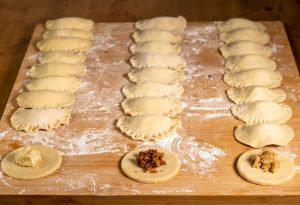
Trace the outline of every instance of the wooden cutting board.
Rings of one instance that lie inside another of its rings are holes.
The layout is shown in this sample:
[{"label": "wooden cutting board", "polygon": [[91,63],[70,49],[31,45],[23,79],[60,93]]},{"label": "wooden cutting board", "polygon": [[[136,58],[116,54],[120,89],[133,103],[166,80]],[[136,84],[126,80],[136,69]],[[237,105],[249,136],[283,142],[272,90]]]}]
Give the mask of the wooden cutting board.
[{"label": "wooden cutting board", "polygon": [[[285,102],[293,108],[293,117],[288,123],[295,131],[295,138],[286,146],[277,148],[296,160],[297,173],[291,181],[277,186],[260,186],[249,183],[241,178],[236,172],[235,165],[238,156],[251,148],[236,141],[233,136],[234,125],[242,123],[231,116],[229,109],[233,104],[226,98],[225,91],[228,87],[221,79],[225,71],[222,57],[218,51],[220,44],[214,22],[195,22],[189,23],[184,35],[184,40],[182,44],[182,53],[188,64],[185,69],[184,94],[182,98],[184,109],[182,113],[182,128],[178,130],[178,134],[173,134],[163,141],[142,143],[134,141],[121,134],[115,126],[117,119],[124,115],[120,108],[120,103],[124,98],[119,90],[129,82],[126,75],[131,69],[128,60],[130,56],[128,48],[132,42],[130,35],[134,30],[132,23],[97,23],[94,28],[95,38],[93,46],[87,53],[87,74],[82,78],[83,83],[76,95],[77,99],[73,108],[72,119],[69,125],[61,127],[54,131],[31,134],[15,131],[10,125],[9,118],[17,108],[15,98],[21,91],[25,90],[24,85],[29,80],[28,71],[30,66],[36,63],[37,51],[35,45],[39,41],[44,30],[43,25],[37,25],[34,32],[0,123],[0,153],[2,158],[11,150],[24,144],[40,143],[58,148],[64,155],[61,168],[52,175],[42,179],[28,181],[14,180],[1,173],[0,180],[0,195],[70,195],[87,196],[96,195],[117,197],[135,195],[139,196],[154,195],[159,202],[160,197],[170,195],[199,197],[238,196],[242,197],[251,196],[259,197],[264,196],[300,195],[300,158],[299,138],[300,128],[300,82],[298,72],[283,24],[279,22],[263,22],[271,36],[272,58],[278,63],[278,69],[282,74],[284,78],[281,88],[287,93],[288,97]],[[171,150],[178,154],[182,162],[182,167],[179,174],[174,178],[168,181],[156,184],[142,184],[126,178],[119,169],[119,163],[123,154],[135,147],[158,145]]]}]

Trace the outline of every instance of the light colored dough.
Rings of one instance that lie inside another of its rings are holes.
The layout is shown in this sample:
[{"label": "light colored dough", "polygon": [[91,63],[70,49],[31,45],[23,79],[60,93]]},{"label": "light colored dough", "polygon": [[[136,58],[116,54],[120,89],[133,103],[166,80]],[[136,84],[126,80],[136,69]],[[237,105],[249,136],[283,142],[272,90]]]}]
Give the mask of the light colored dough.
[{"label": "light colored dough", "polygon": [[280,163],[280,166],[277,172],[273,173],[269,172],[265,172],[261,169],[255,168],[252,167],[251,158],[253,156],[262,153],[262,149],[252,149],[242,154],[239,158],[237,162],[237,168],[238,172],[240,175],[242,177],[246,180],[252,183],[260,185],[275,185],[280,184],[291,179],[295,174],[295,168],[294,161],[284,154],[276,151],[274,149],[273,151],[278,154],[278,159]]},{"label": "light colored dough", "polygon": [[142,53],[151,54],[178,54],[181,50],[181,49],[178,45],[174,44],[160,42],[156,41],[151,41],[153,42],[145,42],[135,43],[130,46],[130,50],[132,54]]},{"label": "light colored dough", "polygon": [[182,86],[178,85],[172,85],[157,83],[152,83],[148,82],[146,83],[132,84],[124,86],[122,89],[123,94],[127,97],[129,98],[146,97],[161,97],[180,98],[184,91],[184,89]]},{"label": "light colored dough", "polygon": [[248,124],[267,123],[275,123],[282,124],[288,121],[292,116],[292,111],[291,107],[285,104],[281,103],[277,103],[269,101],[256,101],[251,103],[240,105],[236,105],[231,107],[231,111],[234,116]]},{"label": "light colored dough", "polygon": [[179,119],[173,119],[166,116],[156,115],[141,115],[137,116],[126,116],[119,119],[117,123],[117,127],[119,127],[122,133],[123,133],[130,137],[134,140],[140,140],[144,141],[151,140],[159,140],[176,131],[176,128],[180,127],[181,123]]},{"label": "light colored dough", "polygon": [[253,69],[257,68],[261,68],[270,70],[274,71],[275,70],[277,66],[275,61],[266,57],[261,56],[257,55],[249,54],[251,55],[233,56],[226,59],[225,68],[226,68],[233,71],[237,71]]},{"label": "light colored dough", "polygon": [[30,72],[30,77],[34,78],[38,78],[50,76],[77,76],[77,77],[81,76],[85,73],[86,69],[84,65],[83,64],[79,64],[59,63],[46,63],[44,64],[37,64],[31,67]]},{"label": "light colored dough", "polygon": [[187,23],[185,18],[181,16],[177,17],[168,17],[164,16],[162,17],[156,17],[154,18],[141,20],[136,22],[135,25],[136,29],[141,30],[147,30],[151,29],[164,30],[176,32],[183,32],[186,27]]},{"label": "light colored dough", "polygon": [[177,99],[173,100],[166,98],[145,97],[141,97],[139,98],[126,98],[121,104],[125,114],[129,114],[133,116],[138,115],[150,114],[151,115],[164,115],[172,117],[180,112],[182,108],[181,107],[181,102]]},{"label": "light colored dough", "polygon": [[55,51],[51,52],[41,52],[38,57],[38,61],[41,63],[54,63],[52,62],[61,63],[69,63],[73,64],[82,63],[86,60],[86,56],[81,53],[74,53],[62,51]]},{"label": "light colored dough", "polygon": [[137,69],[135,69],[128,73],[129,80],[135,83],[152,82],[168,84],[176,84],[181,81],[183,80],[184,75],[182,70],[174,70],[166,68],[162,68],[150,67],[149,68]]},{"label": "light colored dough", "polygon": [[60,153],[56,150],[52,148],[46,146],[40,145],[32,145],[31,147],[35,150],[39,151],[42,159],[38,166],[36,167],[24,167],[19,165],[14,162],[14,158],[16,154],[20,153],[25,147],[21,147],[7,154],[1,163],[1,168],[4,173],[9,176],[18,179],[29,180],[41,178],[45,177],[53,173],[60,167],[62,160]]},{"label": "light colored dough", "polygon": [[222,33],[231,31],[236,29],[245,28],[250,28],[262,31],[265,31],[265,27],[260,23],[252,21],[248,19],[242,18],[232,18],[222,23],[217,25],[218,30]]},{"label": "light colored dough", "polygon": [[81,52],[86,51],[87,49],[91,47],[92,44],[90,40],[80,38],[70,37],[54,37],[52,38],[43,39],[37,43],[37,47],[40,51],[44,52],[55,51],[62,51]]},{"label": "light colored dough", "polygon": [[20,108],[15,111],[11,117],[11,123],[14,128],[19,131],[23,130],[26,132],[37,132],[40,130],[51,130],[55,128],[57,128],[62,124],[68,124],[71,117],[71,111],[68,109],[28,109]]},{"label": "light colored dough", "polygon": [[[148,148],[143,148],[134,150],[126,154],[122,159],[121,164],[121,168],[124,174],[133,180],[144,183],[155,183],[160,181],[164,181],[168,180],[172,178],[179,172],[180,168],[180,162],[176,154],[164,149],[155,147],[146,147]],[[167,164],[157,168],[156,167],[157,172],[156,173],[144,172],[142,168],[138,166],[137,162],[136,161],[136,156],[142,151],[146,151],[149,149],[155,149],[159,152],[165,153],[164,154],[163,159],[166,163]]]},{"label": "light colored dough", "polygon": [[266,33],[262,31],[254,29],[248,28],[240,28],[242,29],[237,29],[229,32],[227,33],[221,33],[220,36],[220,40],[225,43],[231,43],[241,41],[252,41],[258,43],[262,45],[267,44],[270,40],[270,36]]},{"label": "light colored dough", "polygon": [[131,65],[135,68],[157,67],[161,67],[173,69],[177,70],[183,68],[185,65],[186,67],[186,62],[181,56],[177,55],[172,55],[164,54],[166,55],[160,54],[153,54],[139,53],[130,58]]},{"label": "light colored dough", "polygon": [[234,135],[237,141],[250,146],[254,148],[261,148],[268,145],[285,145],[289,143],[294,137],[294,132],[292,128],[287,125],[281,125],[270,123],[271,124],[266,124],[244,125],[237,125],[234,131]]},{"label": "light colored dough", "polygon": [[74,93],[79,87],[81,83],[79,79],[75,77],[64,77],[66,76],[57,77],[53,76],[55,77],[44,77],[36,79],[32,79],[26,84],[26,88],[30,91],[39,90],[50,90],[67,92]]},{"label": "light colored dough", "polygon": [[240,88],[251,86],[263,86],[269,88],[275,88],[280,86],[282,81],[282,76],[279,72],[275,71],[272,71],[264,69],[253,69],[249,70],[239,71],[236,72],[232,71],[225,73],[224,78],[225,83],[233,87]]},{"label": "light colored dough", "polygon": [[249,86],[251,87],[237,88],[229,88],[227,91],[228,98],[236,104],[241,104],[248,103],[261,100],[264,100],[276,102],[283,102],[286,98],[286,94],[283,90],[279,89],[274,89],[272,90],[268,88],[264,87],[254,86]]},{"label": "light colored dough", "polygon": [[86,39],[91,40],[93,39],[93,34],[92,32],[80,29],[60,29],[58,30],[48,30],[43,33],[42,38],[44,39],[56,37],[74,37]]},{"label": "light colored dough", "polygon": [[237,56],[244,55],[253,54],[265,57],[270,57],[272,53],[272,49],[269,47],[260,45],[260,44],[250,41],[238,41],[240,42],[235,42],[228,44],[223,45],[220,49],[220,51],[223,57],[227,59],[229,57],[233,56]]},{"label": "light colored dough", "polygon": [[18,95],[16,99],[17,103],[20,107],[27,108],[64,108],[69,107],[74,103],[75,99],[74,95],[69,93],[59,91],[47,90],[38,90],[34,91],[24,92]]},{"label": "light colored dough", "polygon": [[176,34],[172,32],[161,30],[153,29],[151,30],[137,31],[132,34],[132,38],[133,38],[135,42],[151,42],[155,41],[169,43],[174,44],[178,44],[182,41],[182,37],[180,34]]},{"label": "light colored dough", "polygon": [[75,29],[90,30],[93,28],[94,22],[91,20],[78,17],[65,17],[56,19],[50,20],[48,20],[45,24],[46,29],[50,30],[65,29]]}]

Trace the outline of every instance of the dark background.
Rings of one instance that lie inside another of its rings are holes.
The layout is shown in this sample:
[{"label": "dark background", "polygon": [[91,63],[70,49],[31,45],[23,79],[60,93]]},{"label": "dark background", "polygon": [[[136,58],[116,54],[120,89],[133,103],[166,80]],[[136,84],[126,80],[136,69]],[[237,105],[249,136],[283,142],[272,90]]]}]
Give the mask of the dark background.
[{"label": "dark background", "polygon": [[165,15],[175,16],[182,15],[189,21],[207,21],[226,20],[232,17],[242,17],[249,18],[253,20],[279,20],[284,22],[293,51],[299,68],[300,56],[300,0],[0,0],[0,88],[1,92],[0,99],[0,113],[1,115],[9,95],[34,28],[37,23],[42,23],[49,19],[65,16],[78,16],[92,19],[96,22],[116,22],[135,21],[144,18]]}]

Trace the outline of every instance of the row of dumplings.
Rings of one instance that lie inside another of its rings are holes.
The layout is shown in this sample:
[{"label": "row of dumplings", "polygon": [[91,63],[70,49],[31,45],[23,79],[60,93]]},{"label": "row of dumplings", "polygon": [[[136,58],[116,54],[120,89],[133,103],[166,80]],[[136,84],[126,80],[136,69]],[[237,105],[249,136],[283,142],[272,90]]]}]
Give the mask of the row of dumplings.
[{"label": "row of dumplings", "polygon": [[135,42],[129,49],[133,55],[130,59],[133,70],[128,73],[128,77],[133,84],[126,85],[122,88],[122,92],[126,98],[121,104],[123,110],[126,116],[119,119],[117,125],[123,133],[135,140],[157,140],[162,138],[175,131],[181,125],[181,121],[179,115],[182,109],[180,98],[184,91],[183,87],[181,83],[183,79],[183,69],[187,62],[180,56],[181,49],[180,44],[182,40],[182,34],[186,27],[186,20],[181,17],[158,17],[139,21],[135,23],[136,30],[132,36]]},{"label": "row of dumplings", "polygon": [[287,125],[283,125],[292,117],[292,109],[287,105],[282,103],[286,98],[286,93],[280,89],[272,89],[281,86],[282,76],[278,71],[275,71],[277,66],[275,61],[269,58],[271,54],[271,49],[265,45],[270,41],[270,37],[265,31],[265,27],[261,24],[245,19],[233,18],[217,26],[220,32],[220,40],[225,44],[219,49],[226,60],[225,67],[229,70],[224,76],[224,82],[233,87],[227,90],[227,94],[230,100],[237,104],[231,108],[232,114],[237,118],[245,122],[246,124],[237,126],[234,132],[235,138],[240,142],[255,148],[260,148],[269,145],[285,145],[294,138],[294,131]]},{"label": "row of dumplings", "polygon": [[27,91],[21,93],[17,96],[16,100],[19,107],[13,114],[11,118],[11,124],[17,130],[23,130],[26,132],[36,132],[39,130],[51,130],[58,127],[62,124],[68,124],[71,117],[71,107],[75,101],[75,96],[74,94],[81,84],[79,77],[85,73],[86,68],[84,64],[86,57],[84,52],[92,45],[93,35],[92,29],[93,27],[93,21],[81,18],[73,17],[68,17],[47,21],[45,25],[46,30],[42,36],[43,39],[37,43],[37,47],[40,52],[38,56],[38,64],[32,66],[29,71],[31,79],[25,86]]}]

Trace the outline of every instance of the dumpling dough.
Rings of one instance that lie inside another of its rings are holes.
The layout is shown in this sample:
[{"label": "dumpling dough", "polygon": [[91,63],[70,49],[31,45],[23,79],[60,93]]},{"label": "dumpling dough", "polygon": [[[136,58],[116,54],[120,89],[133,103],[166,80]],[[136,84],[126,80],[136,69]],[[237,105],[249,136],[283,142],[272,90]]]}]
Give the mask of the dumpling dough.
[{"label": "dumpling dough", "polygon": [[130,51],[134,54],[138,53],[157,54],[178,54],[180,51],[181,50],[179,46],[174,44],[160,42],[154,41],[152,42],[144,42],[136,43],[130,46]]},{"label": "dumpling dough", "polygon": [[220,49],[220,51],[224,58],[228,59],[226,58],[233,56],[245,55],[252,54],[258,55],[266,57],[270,57],[272,52],[272,49],[269,47],[260,45],[260,44],[250,41],[238,41],[240,42],[235,42],[228,44],[223,45]]},{"label": "dumpling dough", "polygon": [[65,76],[59,77],[54,77],[56,76],[52,77],[44,77],[36,79],[32,79],[26,84],[26,88],[30,91],[39,90],[50,90],[67,92],[74,93],[79,87],[81,83],[79,79],[75,77],[63,77]]},{"label": "dumpling dough", "polygon": [[231,111],[234,116],[248,124],[267,123],[275,123],[282,124],[288,121],[292,116],[292,109],[288,105],[281,103],[277,103],[269,101],[257,101],[250,103],[241,105],[233,106],[231,107]]},{"label": "dumpling dough", "polygon": [[181,42],[182,41],[182,37],[180,34],[176,34],[172,32],[161,30],[154,29],[152,30],[137,31],[132,34],[132,38],[133,38],[135,42],[151,42],[155,41],[169,43],[173,44],[177,44]]},{"label": "dumpling dough", "polygon": [[41,52],[38,57],[38,61],[41,63],[54,63],[52,62],[61,63],[74,63],[74,64],[78,63],[82,63],[86,60],[86,56],[81,53],[74,53],[62,51],[54,51],[52,52]]},{"label": "dumpling dough", "polygon": [[136,22],[135,25],[136,29],[141,30],[147,30],[151,29],[164,30],[176,32],[183,32],[186,27],[187,23],[185,18],[181,16],[177,17],[156,17],[154,18],[141,20]]},{"label": "dumpling dough", "polygon": [[184,90],[182,86],[176,85],[172,85],[157,83],[152,83],[148,82],[146,83],[132,84],[124,86],[122,90],[123,94],[127,97],[129,98],[146,97],[163,97],[178,98],[183,94]]},{"label": "dumpling dough", "polygon": [[92,44],[90,40],[80,38],[70,37],[52,37],[54,38],[49,38],[42,40],[37,43],[37,47],[40,51],[44,52],[55,51],[64,51],[81,52],[85,51],[89,48],[90,48]]},{"label": "dumpling dough", "polygon": [[165,181],[170,179],[176,175],[179,172],[180,168],[180,162],[177,155],[167,150],[155,147],[151,147],[150,149],[155,149],[159,152],[164,153],[164,154],[163,158],[166,163],[166,165],[161,166],[156,169],[157,171],[156,173],[144,172],[144,170],[140,167],[138,165],[136,161],[136,156],[138,156],[139,152],[143,151],[147,151],[149,148],[148,146],[147,148],[143,148],[134,150],[126,154],[122,159],[121,164],[121,168],[124,174],[129,177],[129,178],[139,182],[146,183],[155,183],[161,181]]},{"label": "dumpling dough", "polygon": [[175,84],[183,80],[183,71],[176,70],[172,70],[167,68],[162,68],[148,67],[150,68],[136,69],[135,69],[128,73],[129,80],[135,83],[152,82],[168,84]]},{"label": "dumpling dough", "polygon": [[47,63],[45,64],[38,64],[31,67],[30,72],[30,77],[34,78],[38,78],[50,76],[82,76],[85,72],[86,69],[84,65],[82,64],[78,64],[58,63]]},{"label": "dumpling dough", "polygon": [[93,28],[94,22],[91,20],[78,17],[63,17],[65,18],[60,18],[52,20],[48,20],[45,24],[46,29],[50,30],[65,29],[75,29],[90,30]]},{"label": "dumpling dough", "polygon": [[131,65],[135,68],[157,67],[161,67],[173,69],[177,70],[182,68],[186,65],[186,61],[181,57],[177,55],[172,55],[164,54],[166,55],[160,54],[155,54],[139,53],[130,58]]},{"label": "dumpling dough", "polygon": [[252,21],[247,19],[241,18],[232,18],[218,25],[217,26],[218,30],[222,33],[227,32],[229,32],[236,29],[245,28],[250,28],[262,31],[264,31],[266,30],[264,26],[260,23]]},{"label": "dumpling dough", "polygon": [[23,130],[26,132],[38,132],[38,130],[51,130],[55,128],[57,128],[62,124],[68,124],[71,116],[71,111],[68,109],[28,109],[20,108],[15,111],[11,117],[11,123],[14,128],[18,131]]},{"label": "dumpling dough", "polygon": [[121,104],[125,114],[129,114],[133,116],[138,115],[150,114],[151,115],[164,115],[172,117],[180,112],[182,108],[181,107],[181,102],[177,99],[173,100],[166,98],[144,97],[140,97],[138,98],[126,98]]},{"label": "dumpling dough", "polygon": [[237,29],[229,32],[227,33],[221,33],[220,36],[220,40],[225,43],[231,43],[239,41],[252,41],[258,43],[262,45],[267,44],[270,40],[270,36],[266,33],[262,31],[254,29],[246,28],[240,28],[242,29]]},{"label": "dumpling dough", "polygon": [[59,91],[47,90],[38,90],[34,91],[24,92],[17,96],[16,100],[18,105],[21,107],[26,108],[62,108],[69,107],[74,103],[75,99],[74,95],[69,93]]},{"label": "dumpling dough", "polygon": [[250,146],[254,148],[260,148],[269,145],[285,145],[289,143],[294,137],[294,132],[292,128],[286,125],[282,125],[274,124],[270,123],[272,124],[266,124],[244,125],[239,125],[235,128],[234,135],[236,139],[237,140],[242,143]]},{"label": "dumpling dough", "polygon": [[76,37],[91,40],[93,39],[93,34],[92,32],[80,29],[60,29],[58,30],[48,30],[44,32],[42,36],[44,40],[45,39],[55,37]]},{"label": "dumpling dough", "polygon": [[18,179],[29,180],[41,178],[45,177],[53,173],[60,167],[62,160],[60,153],[56,150],[52,148],[42,145],[32,145],[31,148],[39,152],[41,157],[41,161],[37,167],[29,167],[21,166],[15,163],[14,161],[14,157],[19,153],[23,151],[26,147],[21,147],[7,154],[1,163],[1,168],[4,173],[9,176]]},{"label": "dumpling dough", "polygon": [[226,59],[225,68],[226,68],[233,71],[237,71],[253,69],[257,68],[261,68],[270,70],[274,71],[275,70],[277,66],[275,61],[266,57],[261,56],[257,55],[249,54],[251,55],[233,56]]},{"label": "dumpling dough", "polygon": [[252,70],[238,71],[236,72],[232,71],[225,73],[224,78],[225,83],[233,87],[240,88],[251,86],[262,86],[270,88],[275,88],[280,86],[282,81],[282,76],[279,72],[275,71],[272,71],[264,69],[250,69]]},{"label": "dumpling dough", "polygon": [[227,90],[227,94],[230,100],[234,102],[236,104],[241,104],[248,103],[261,100],[264,100],[276,102],[283,102],[286,98],[286,94],[283,90],[279,89],[274,89],[272,90],[265,87],[253,86],[249,86],[251,87],[246,87],[238,89],[239,88],[230,88]]},{"label": "dumpling dough", "polygon": [[181,126],[181,123],[179,119],[173,119],[166,116],[156,115],[140,115],[136,116],[126,116],[119,119],[117,123],[117,127],[119,127],[122,133],[124,133],[128,136],[135,140],[140,140],[144,141],[151,140],[157,140],[163,138],[172,133],[176,131],[176,128]]},{"label": "dumpling dough", "polygon": [[280,184],[291,179],[295,174],[295,168],[294,161],[291,159],[286,155],[282,153],[272,150],[273,151],[278,154],[277,158],[280,162],[280,166],[277,172],[273,173],[269,172],[265,172],[261,169],[255,168],[252,167],[251,157],[258,154],[260,154],[264,151],[261,149],[252,149],[242,154],[239,158],[237,162],[237,170],[241,177],[242,177],[246,180],[252,183],[262,185],[275,185]]}]

